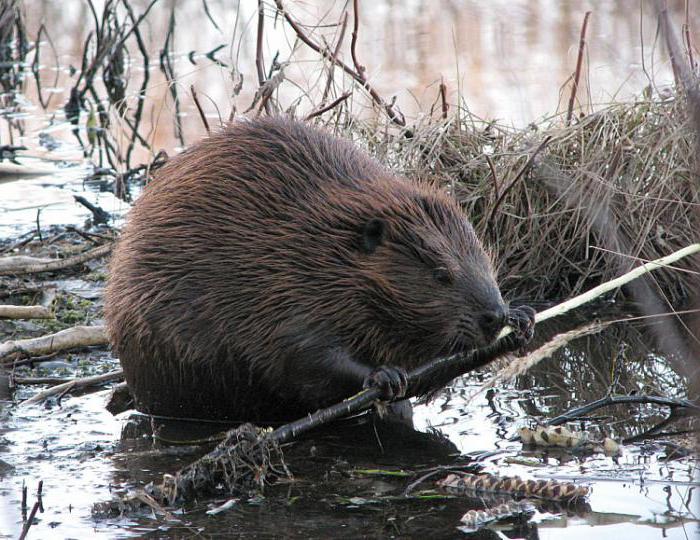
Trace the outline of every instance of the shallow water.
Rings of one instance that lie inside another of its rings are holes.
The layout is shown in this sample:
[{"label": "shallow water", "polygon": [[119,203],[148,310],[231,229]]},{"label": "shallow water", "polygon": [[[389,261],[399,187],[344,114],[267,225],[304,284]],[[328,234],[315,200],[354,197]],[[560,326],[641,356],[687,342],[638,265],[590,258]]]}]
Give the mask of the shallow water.
[{"label": "shallow water", "polygon": [[[529,448],[512,439],[518,428],[539,419],[550,418],[572,406],[603,397],[611,385],[620,394],[652,387],[670,397],[684,397],[683,384],[641,337],[643,328],[630,323],[578,341],[521,378],[470,400],[486,377],[481,373],[456,382],[428,404],[415,406],[415,431],[401,425],[388,425],[366,418],[346,421],[285,448],[285,458],[296,479],[269,487],[262,499],[237,503],[231,510],[212,517],[205,510],[224,500],[200,502],[176,514],[181,521],[172,524],[147,512],[118,519],[96,519],[91,516],[91,505],[174,471],[212,447],[191,445],[213,430],[208,426],[171,422],[158,426],[159,441],[152,439],[152,425],[146,417],[127,412],[113,418],[104,408],[106,392],[64,397],[59,405],[21,407],[4,400],[0,437],[0,514],[2,537],[14,538],[21,529],[20,495],[23,482],[29,487],[29,507],[39,480],[43,480],[43,512],[32,529],[32,538],[81,538],[94,534],[109,537],[187,537],[197,531],[206,535],[233,534],[249,537],[323,538],[328,537],[460,537],[459,518],[475,502],[461,497],[436,499],[396,499],[413,478],[363,475],[358,469],[385,469],[415,472],[439,465],[458,464],[480,456],[484,470],[492,473],[584,483],[593,488],[587,505],[565,508],[541,507],[528,523],[498,524],[482,539],[498,528],[511,537],[579,539],[584,538],[693,538],[700,534],[698,496],[700,477],[697,460],[689,455],[672,456],[673,443],[684,444],[682,435],[666,435],[624,446],[622,456],[613,457],[599,453],[579,454],[564,450]],[[618,440],[641,433],[667,416],[662,407],[632,405],[598,410],[591,414],[592,421],[571,423],[597,435],[599,427]],[[108,355],[89,353],[94,370],[113,362]],[[691,427],[686,418],[665,427],[665,432],[683,431]],[[626,343],[625,366],[618,365],[620,343]],[[28,397],[34,390],[21,387],[15,398]],[[71,367],[79,361],[75,358],[60,365]],[[435,488],[430,480],[417,490]],[[557,392],[560,385],[577,393]],[[182,441],[180,446],[161,441]],[[657,373],[651,380],[643,374]]]},{"label": "shallow water", "polygon": [[[588,508],[540,509],[528,523],[500,524],[479,533],[478,538],[700,538],[699,476],[697,459],[673,452],[688,446],[686,434],[671,434],[626,445],[622,457],[525,448],[512,438],[519,427],[615,392],[655,393],[685,398],[685,385],[648,340],[648,328],[639,323],[618,323],[602,334],[574,341],[568,348],[516,380],[469,400],[486,377],[477,373],[436,396],[431,403],[415,406],[415,431],[349,421],[284,449],[296,481],[269,487],[265,499],[243,502],[216,516],[206,515],[208,500],[177,514],[182,522],[168,523],[148,512],[120,519],[96,519],[90,513],[93,504],[172,472],[210,448],[170,445],[149,436],[150,422],[126,412],[114,418],[104,408],[105,392],[64,398],[45,407],[17,407],[16,403],[38,389],[22,387],[10,398],[5,379],[0,380],[0,538],[16,538],[22,528],[21,485],[28,486],[30,509],[38,482],[43,481],[43,512],[31,529],[30,538],[190,537],[201,532],[205,536],[320,538],[345,537],[459,537],[459,517],[475,502],[461,498],[400,500],[409,478],[367,476],[352,470],[382,468],[418,471],[435,465],[461,463],[481,455],[485,471],[583,482],[593,487]],[[479,115],[522,126],[561,108],[560,88],[574,69],[579,28],[586,9],[592,9],[585,91],[580,94],[584,111],[619,92],[619,98],[638,95],[649,82],[645,69],[659,88],[672,80],[662,52],[655,43],[655,25],[644,3],[643,30],[639,30],[640,2],[375,2],[363,5],[359,48],[375,82],[385,96],[395,95],[407,115],[431,107],[437,82],[444,75],[452,105],[460,88],[466,104]],[[19,178],[0,176],[0,241],[17,238],[40,228],[45,235],[53,225],[81,225],[91,213],[72,199],[78,193],[113,214],[117,225],[130,206],[111,195],[109,182],[84,182],[94,167],[84,159],[60,110],[74,81],[66,66],[79,63],[79,50],[91,20],[84,4],[27,0],[29,35],[33,35],[40,20],[51,21],[59,31],[52,33],[61,65],[57,71],[46,51],[40,71],[43,89],[55,97],[47,112],[31,104],[35,90],[30,80],[25,91],[25,134],[14,142],[27,145],[27,153],[43,160],[24,159],[28,167],[51,169],[50,174]],[[212,97],[227,118],[232,105],[245,110],[255,87],[247,84],[238,98],[231,99],[229,72],[198,57],[197,66],[186,60],[189,50],[204,51],[230,40],[235,22],[229,3],[208,0],[214,14],[228,22],[221,34],[211,28],[201,13],[201,2],[179,3],[175,61],[185,93],[195,83],[201,94]],[[664,418],[667,411],[653,406],[620,406],[595,412],[584,426],[596,433],[599,426],[617,440],[641,434]],[[154,71],[156,84],[147,95],[154,147],[175,151],[171,105],[161,74]],[[42,367],[47,373],[92,373],[116,366],[116,360],[102,351],[63,355]],[[254,46],[244,30],[254,24],[255,3],[243,2],[237,35],[247,35],[241,43],[238,65],[254,81]],[[60,289],[95,300],[98,311],[101,286],[72,275],[57,282]],[[329,20],[337,20],[343,2],[288,2],[306,21],[318,20],[319,8],[330,8]],[[185,142],[192,142],[204,133],[190,99],[184,100]],[[200,427],[188,424],[166,426],[165,438],[189,442],[202,436]],[[292,42],[269,18],[266,51],[281,49],[282,58]],[[162,11],[151,26],[150,48],[156,55],[167,23],[167,9]],[[16,330],[24,334],[42,334],[40,327],[29,324],[14,327],[0,321],[0,339]],[[683,418],[665,428],[666,432],[689,430]],[[41,143],[48,133],[60,146],[49,151]],[[683,2],[671,3],[676,21],[682,20]],[[238,52],[224,49],[218,57],[230,63]],[[216,109],[203,99],[208,118],[217,119]],[[561,324],[570,329],[576,322],[573,318]],[[188,25],[209,30],[188,32]],[[690,12],[696,29],[698,13]]]}]

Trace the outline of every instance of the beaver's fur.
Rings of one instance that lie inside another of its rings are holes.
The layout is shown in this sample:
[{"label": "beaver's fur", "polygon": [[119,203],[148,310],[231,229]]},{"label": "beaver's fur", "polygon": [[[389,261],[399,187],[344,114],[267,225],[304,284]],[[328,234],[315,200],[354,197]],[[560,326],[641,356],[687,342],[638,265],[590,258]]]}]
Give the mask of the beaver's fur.
[{"label": "beaver's fur", "polygon": [[445,354],[488,345],[505,323],[506,310],[488,257],[456,202],[435,187],[418,184],[396,175],[350,143],[304,124],[280,118],[238,122],[198,143],[163,166],[135,204],[112,258],[105,307],[109,335],[139,409],[145,412],[170,416],[262,421],[292,418],[354,394],[382,364],[409,369]]}]

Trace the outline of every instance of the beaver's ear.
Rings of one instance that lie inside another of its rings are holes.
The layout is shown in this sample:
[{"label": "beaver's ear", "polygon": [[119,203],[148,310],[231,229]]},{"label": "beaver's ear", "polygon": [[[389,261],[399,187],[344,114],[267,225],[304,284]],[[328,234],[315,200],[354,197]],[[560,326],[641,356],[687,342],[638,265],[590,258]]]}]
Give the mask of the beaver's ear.
[{"label": "beaver's ear", "polygon": [[365,253],[370,254],[374,252],[378,246],[382,244],[385,238],[387,229],[387,224],[385,220],[378,218],[372,218],[365,223],[362,229],[360,246],[362,251]]}]

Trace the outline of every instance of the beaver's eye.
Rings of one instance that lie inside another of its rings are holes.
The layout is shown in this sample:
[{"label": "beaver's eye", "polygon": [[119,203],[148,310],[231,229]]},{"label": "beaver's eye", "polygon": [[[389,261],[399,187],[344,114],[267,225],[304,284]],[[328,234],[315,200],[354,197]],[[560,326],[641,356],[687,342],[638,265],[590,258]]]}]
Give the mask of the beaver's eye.
[{"label": "beaver's eye", "polygon": [[433,270],[433,276],[436,281],[442,285],[450,285],[453,283],[453,279],[452,275],[447,268],[443,267],[438,267]]}]

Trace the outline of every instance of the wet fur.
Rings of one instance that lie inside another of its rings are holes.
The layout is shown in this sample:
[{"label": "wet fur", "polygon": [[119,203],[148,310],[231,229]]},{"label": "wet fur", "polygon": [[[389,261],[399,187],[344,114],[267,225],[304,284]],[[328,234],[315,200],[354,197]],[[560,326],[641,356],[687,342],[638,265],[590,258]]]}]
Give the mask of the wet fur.
[{"label": "wet fur", "polygon": [[211,417],[241,420],[287,419],[335,402],[359,390],[368,372],[381,365],[398,365],[407,369],[451,352],[485,346],[495,338],[478,325],[480,313],[503,305],[489,259],[457,204],[441,191],[397,176],[348,142],[300,123],[277,118],[235,123],[194,146],[162,167],[132,210],[111,262],[105,309],[110,337],[140,409],[147,412],[180,417]]}]

